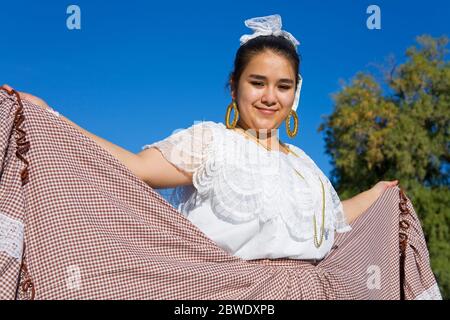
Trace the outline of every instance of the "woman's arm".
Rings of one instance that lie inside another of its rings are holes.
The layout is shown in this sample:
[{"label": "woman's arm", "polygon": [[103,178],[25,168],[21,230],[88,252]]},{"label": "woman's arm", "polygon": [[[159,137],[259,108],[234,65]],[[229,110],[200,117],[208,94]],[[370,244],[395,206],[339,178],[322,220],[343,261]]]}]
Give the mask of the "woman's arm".
[{"label": "woman's arm", "polygon": [[360,193],[353,197],[349,199],[342,201],[346,221],[350,224],[370,207],[387,188],[394,186],[398,184],[398,179],[393,181],[380,181],[374,186],[370,189]]},{"label": "woman's arm", "polygon": [[89,132],[63,116],[59,116],[65,121],[71,124],[93,140],[102,147],[108,151],[122,163],[132,172],[151,187],[156,189],[163,188],[171,188],[182,185],[188,185],[192,184],[192,174],[186,173],[178,169],[168,161],[167,161],[159,150],[155,148],[151,148],[144,150],[137,154],[128,151],[108,141]]},{"label": "woman's arm", "polygon": [[[110,153],[131,171],[135,175],[153,188],[170,188],[182,185],[187,185],[192,184],[192,174],[186,173],[177,168],[164,158],[161,152],[154,148],[150,148],[135,154],[121,147],[93,134],[79,126],[64,116],[59,115],[59,118],[68,123],[93,140],[104,149]],[[28,93],[18,92],[21,98],[41,107],[51,109],[45,101]],[[3,84],[2,88],[11,91],[11,87]]]},{"label": "woman's arm", "polygon": [[375,194],[369,190],[362,192],[351,198],[346,200],[342,201],[343,208],[347,223],[351,223],[358,217],[366,210],[375,202],[377,198]]},{"label": "woman's arm", "polygon": [[192,184],[192,175],[179,170],[164,158],[161,152],[155,148],[151,148],[144,150],[137,154],[128,151],[108,141],[89,132],[63,116],[59,116],[64,120],[77,128],[86,135],[95,141],[101,146],[108,151],[127,167],[132,172],[151,187],[156,189],[161,188],[172,188],[181,185],[188,185]]},{"label": "woman's arm", "polygon": [[59,115],[59,119],[60,118],[74,127],[93,140],[104,149],[106,150],[116,158],[138,177],[141,178],[142,174],[141,170],[142,170],[141,158],[138,155],[131,152],[102,138],[84,129],[64,116]]}]

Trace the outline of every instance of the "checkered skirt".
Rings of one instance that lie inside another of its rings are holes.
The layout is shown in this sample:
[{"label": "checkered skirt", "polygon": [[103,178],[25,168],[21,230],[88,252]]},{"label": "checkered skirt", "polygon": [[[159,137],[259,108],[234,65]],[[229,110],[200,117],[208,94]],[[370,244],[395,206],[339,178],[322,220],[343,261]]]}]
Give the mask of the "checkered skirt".
[{"label": "checkered skirt", "polygon": [[410,201],[399,186],[387,190],[352,225],[353,231],[336,235],[334,247],[324,259],[318,262],[287,259],[243,260],[228,253],[219,247],[153,189],[137,177],[115,157],[77,129],[54,114],[27,101],[21,101],[16,93],[0,90],[0,299],[277,299],[440,299],[440,293],[430,266],[429,255],[420,222]]}]

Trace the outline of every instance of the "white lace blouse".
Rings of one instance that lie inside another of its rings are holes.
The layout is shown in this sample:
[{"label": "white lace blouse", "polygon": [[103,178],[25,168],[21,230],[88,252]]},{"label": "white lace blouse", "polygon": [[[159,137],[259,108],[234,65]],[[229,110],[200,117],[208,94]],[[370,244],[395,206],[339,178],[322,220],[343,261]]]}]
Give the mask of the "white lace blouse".
[{"label": "white lace blouse", "polygon": [[[233,255],[247,260],[264,258],[321,259],[330,251],[334,240],[334,231],[345,232],[352,230],[345,220],[342,204],[335,190],[328,179],[309,156],[299,148],[290,144],[285,144],[300,157],[278,151],[269,151],[240,133],[226,128],[224,124],[206,121],[181,130],[160,141],[142,147],[142,149],[154,147],[161,151],[164,157],[179,169],[193,174],[193,186],[182,186],[174,189],[174,206],[205,234],[222,248]],[[325,235],[322,243],[317,249],[314,243],[314,215],[317,223],[317,240],[320,240],[323,198],[321,180],[324,186],[325,206]],[[301,175],[296,173],[295,168]]]}]

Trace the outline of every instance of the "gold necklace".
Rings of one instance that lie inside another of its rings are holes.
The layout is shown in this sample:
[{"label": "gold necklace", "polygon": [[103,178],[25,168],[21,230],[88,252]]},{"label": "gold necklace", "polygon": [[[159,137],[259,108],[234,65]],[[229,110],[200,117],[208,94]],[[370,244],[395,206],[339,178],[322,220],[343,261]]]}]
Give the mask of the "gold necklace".
[{"label": "gold necklace", "polygon": [[[324,186],[322,181],[319,176],[320,183],[321,181],[322,193],[322,221],[320,233],[320,238],[318,241],[317,236],[317,226],[315,213],[313,217],[314,229],[314,245],[318,248],[320,247],[323,242],[323,240],[325,233],[324,223],[325,221],[325,197]],[[278,138],[278,142],[280,146],[281,146],[290,153],[292,153],[294,156],[299,157],[299,155],[289,148],[284,146]],[[273,151],[272,150],[261,143],[257,137],[256,142],[259,144],[269,151]],[[301,178],[305,180],[305,179],[294,167],[293,169]],[[236,129],[241,129],[246,135],[250,137],[250,135],[243,129],[239,127],[236,127]]]}]

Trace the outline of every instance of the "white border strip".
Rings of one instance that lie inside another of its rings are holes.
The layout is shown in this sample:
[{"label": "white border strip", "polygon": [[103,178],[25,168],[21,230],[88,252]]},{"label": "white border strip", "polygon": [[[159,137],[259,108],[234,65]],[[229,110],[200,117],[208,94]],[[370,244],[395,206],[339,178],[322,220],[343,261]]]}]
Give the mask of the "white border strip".
[{"label": "white border strip", "polygon": [[436,282],[433,286],[428,289],[424,291],[415,298],[415,300],[442,300],[442,297],[437,283]]},{"label": "white border strip", "polygon": [[18,220],[9,217],[1,212],[0,213],[0,252],[5,252],[9,255],[17,259],[21,260],[22,252],[23,248],[24,232],[24,226],[22,222]]}]

